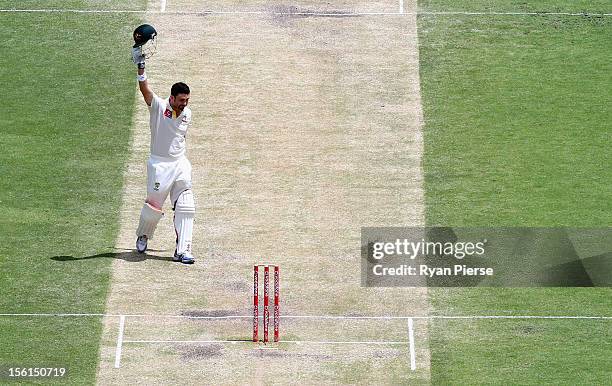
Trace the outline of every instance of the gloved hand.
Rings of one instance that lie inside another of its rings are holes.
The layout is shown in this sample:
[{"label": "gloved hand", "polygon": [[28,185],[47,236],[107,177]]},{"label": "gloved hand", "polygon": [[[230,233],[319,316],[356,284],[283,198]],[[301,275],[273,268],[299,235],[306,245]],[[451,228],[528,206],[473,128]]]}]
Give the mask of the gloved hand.
[{"label": "gloved hand", "polygon": [[142,52],[142,48],[143,47],[139,46],[137,47],[133,47],[132,50],[132,57],[134,64],[135,64],[140,68],[144,68],[145,66],[145,58]]}]

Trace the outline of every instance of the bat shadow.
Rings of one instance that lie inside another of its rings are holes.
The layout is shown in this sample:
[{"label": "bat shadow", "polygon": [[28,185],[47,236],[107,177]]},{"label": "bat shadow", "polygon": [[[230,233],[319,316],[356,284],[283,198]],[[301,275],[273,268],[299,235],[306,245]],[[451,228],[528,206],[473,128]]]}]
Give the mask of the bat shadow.
[{"label": "bat shadow", "polygon": [[[78,257],[65,255],[60,255],[51,257],[50,259],[55,261],[64,262],[78,261],[101,258],[105,258],[120,259],[129,262],[142,262],[146,260],[153,260],[172,261],[172,255],[165,256],[155,255],[145,253],[141,254],[135,251],[123,251],[121,252],[109,252],[96,254],[94,255]],[[160,250],[155,252],[161,252]]]}]

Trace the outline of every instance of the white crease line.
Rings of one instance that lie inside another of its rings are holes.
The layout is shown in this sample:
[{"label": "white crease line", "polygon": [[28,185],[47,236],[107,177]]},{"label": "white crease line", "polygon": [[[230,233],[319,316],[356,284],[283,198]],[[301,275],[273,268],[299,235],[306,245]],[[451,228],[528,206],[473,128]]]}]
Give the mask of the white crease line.
[{"label": "white crease line", "polygon": [[338,344],[361,344],[382,345],[404,345],[409,343],[405,341],[282,341],[281,339],[280,343],[311,344],[331,344],[329,345]]},{"label": "white crease line", "polygon": [[482,15],[487,16],[487,15],[494,16],[594,16],[592,17],[601,16],[612,16],[612,13],[583,13],[561,12],[505,12],[485,11],[481,12],[455,11],[423,11],[421,12],[417,12],[414,14],[423,15],[455,15],[478,16]]},{"label": "white crease line", "polygon": [[115,357],[115,363],[114,367],[116,368],[120,368],[120,364],[122,351],[123,339],[125,321],[125,317],[126,316],[122,315],[120,317],[119,330],[118,334],[116,350]]},{"label": "white crease line", "polygon": [[160,12],[163,13],[164,13],[166,9],[167,1],[165,0],[161,0],[160,7]]},{"label": "white crease line", "polygon": [[404,4],[403,0],[399,0],[399,12],[400,14],[404,14]]},{"label": "white crease line", "polygon": [[[378,345],[406,345],[410,343],[406,341],[306,341],[282,340],[277,343],[298,344],[325,344],[332,345],[336,344],[340,345],[344,344],[349,345],[353,344],[357,345],[361,344]],[[250,344],[254,344],[254,342],[247,340],[125,340],[124,343],[157,343],[161,344],[168,343],[184,343],[207,344],[212,344],[216,343],[223,344],[236,344],[241,343]]]},{"label": "white crease line", "polygon": [[410,12],[397,13],[395,12],[354,12],[356,13],[344,12],[333,13],[327,12],[278,12],[256,11],[215,11],[211,10],[193,11],[180,11],[168,12],[136,10],[90,10],[68,9],[0,9],[0,13],[78,13],[89,14],[120,14],[125,13],[146,14],[185,15],[266,15],[289,16],[313,16],[332,17],[355,16],[387,16],[418,15],[443,16],[447,15],[482,16],[577,16],[600,17],[607,17],[612,16],[612,13],[583,13],[561,12],[476,12],[454,11],[432,11]]},{"label": "white crease line", "polygon": [[409,340],[410,362],[410,367],[412,371],[416,370],[416,360],[415,351],[414,336],[413,319],[409,317],[408,322],[408,330]]},{"label": "white crease line", "polygon": [[[418,319],[426,320],[437,319],[566,319],[589,320],[612,320],[612,316],[557,316],[535,315],[475,315],[453,316],[434,315],[428,316],[353,316],[331,315],[281,315],[281,319],[286,319],[349,320],[397,320]],[[133,318],[168,318],[191,319],[252,319],[252,315],[203,316],[176,315],[160,314],[114,314],[92,313],[0,313],[0,317],[4,316],[9,317],[119,317],[123,316]]]},{"label": "white crease line", "polygon": [[612,316],[549,316],[527,315],[519,315],[515,316],[511,315],[486,315],[482,316],[428,316],[414,317],[414,319],[593,319],[612,320]]},{"label": "white crease line", "polygon": [[354,16],[396,16],[401,14],[394,12],[280,12],[258,11],[219,11],[211,10],[189,11],[180,11],[166,12],[162,11],[126,10],[91,10],[69,9],[0,9],[0,12],[27,13],[65,13],[120,14],[124,13],[147,14],[159,14],[163,13],[167,15],[266,15],[289,16],[327,16],[331,17]]},{"label": "white crease line", "polygon": [[251,341],[227,340],[125,340],[124,343],[199,343],[203,344],[222,343],[236,344],[239,343],[255,343]]}]

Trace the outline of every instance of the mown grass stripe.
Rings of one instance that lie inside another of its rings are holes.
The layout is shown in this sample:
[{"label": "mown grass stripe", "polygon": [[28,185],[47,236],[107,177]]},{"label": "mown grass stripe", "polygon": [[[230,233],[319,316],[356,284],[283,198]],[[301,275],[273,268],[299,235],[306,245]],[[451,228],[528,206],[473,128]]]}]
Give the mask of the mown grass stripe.
[{"label": "mown grass stripe", "polygon": [[[129,60],[129,41],[133,27],[139,20],[135,14],[117,14],[102,18],[95,14],[37,13],[5,13],[0,13],[0,51],[8,55],[0,55],[0,81],[3,85],[0,143],[3,151],[0,155],[0,201],[4,214],[0,219],[0,263],[2,267],[0,310],[21,313],[87,310],[104,311],[110,276],[111,259],[88,259],[75,263],[53,259],[58,256],[95,256],[113,247],[117,233],[124,167],[130,143],[134,98],[133,67]],[[70,368],[63,384],[94,384],[95,380],[102,325],[98,318],[15,318],[1,317],[0,322],[0,363],[18,364],[23,367],[54,363]],[[104,31],[104,37],[92,39],[92,31]]]}]

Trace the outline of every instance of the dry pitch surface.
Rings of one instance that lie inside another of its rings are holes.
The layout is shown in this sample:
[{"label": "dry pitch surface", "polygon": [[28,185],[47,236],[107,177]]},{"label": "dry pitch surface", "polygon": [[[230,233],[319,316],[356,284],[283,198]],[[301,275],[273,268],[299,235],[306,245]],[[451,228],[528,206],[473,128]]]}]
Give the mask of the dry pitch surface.
[{"label": "dry pitch surface", "polygon": [[[169,0],[165,14],[149,13],[145,19],[159,30],[158,51],[146,67],[153,90],[166,98],[172,83],[185,80],[191,87],[194,122],[188,136],[188,155],[193,165],[197,211],[194,253],[198,260],[193,267],[170,262],[175,243],[170,204],[145,257],[132,253],[139,212],[145,195],[145,163],[149,152],[148,113],[139,93],[134,121],[132,155],[126,172],[121,232],[117,246],[125,258],[116,260],[107,308],[108,314],[131,314],[204,316],[251,315],[252,265],[260,261],[281,265],[281,315],[407,316],[428,314],[426,289],[369,289],[360,287],[360,227],[423,225],[423,203],[421,161],[422,148],[416,20],[414,15],[343,15],[352,12],[398,12],[397,2],[341,2],[332,6],[303,1],[300,6],[283,6],[254,1],[207,3],[207,10],[263,11],[257,14],[177,15],[175,11],[202,11],[200,2]],[[261,347],[251,342],[251,319],[193,319],[152,317],[127,317],[120,368],[114,368],[119,318],[106,318],[98,377],[99,384],[205,383],[214,384],[277,383],[391,383],[430,380],[426,321],[415,322],[416,371],[410,371],[407,320],[337,319],[282,319],[280,339],[299,342]],[[288,16],[282,12],[327,12],[333,16]],[[404,3],[405,11],[414,11],[417,5],[412,1]],[[159,2],[150,2],[148,10],[159,11]],[[355,343],[371,341],[398,342],[385,344]],[[198,343],[184,341],[228,341],[238,342]],[[129,342],[134,340],[163,341],[155,343]]]}]

